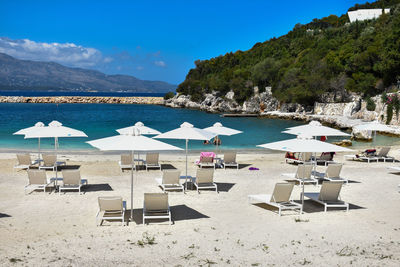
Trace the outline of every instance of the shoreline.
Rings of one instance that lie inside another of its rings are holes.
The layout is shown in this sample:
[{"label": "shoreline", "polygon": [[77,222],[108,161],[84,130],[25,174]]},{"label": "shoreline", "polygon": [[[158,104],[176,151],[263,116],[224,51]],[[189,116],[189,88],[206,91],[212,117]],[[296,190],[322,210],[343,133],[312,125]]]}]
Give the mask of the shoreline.
[{"label": "shoreline", "polygon": [[73,104],[77,103],[82,104],[145,104],[162,105],[164,100],[163,101],[163,97],[140,96],[126,97],[99,96],[36,96],[32,97],[22,96],[0,96],[0,103],[46,103],[50,104],[69,103]]}]

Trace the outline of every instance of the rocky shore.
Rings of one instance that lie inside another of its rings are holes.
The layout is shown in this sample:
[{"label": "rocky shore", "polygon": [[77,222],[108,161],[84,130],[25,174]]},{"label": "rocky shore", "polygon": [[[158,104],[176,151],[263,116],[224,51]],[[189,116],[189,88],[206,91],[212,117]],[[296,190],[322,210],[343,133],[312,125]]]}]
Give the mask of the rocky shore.
[{"label": "rocky shore", "polygon": [[42,97],[31,97],[9,96],[0,96],[0,103],[93,103],[116,104],[152,104],[159,105],[163,104],[163,97],[106,97],[84,96],[64,96]]},{"label": "rocky shore", "polygon": [[[297,104],[280,103],[272,94],[271,89],[267,87],[265,91],[260,94],[256,86],[253,96],[242,104],[237,103],[234,99],[234,94],[232,91],[221,97],[214,93],[206,94],[204,100],[198,103],[191,100],[189,96],[179,94],[172,98],[164,101],[165,106],[176,108],[187,108],[198,109],[210,112],[229,113],[256,114],[262,117],[306,121],[317,120],[324,124],[344,130],[352,130],[354,139],[363,140],[368,140],[372,139],[371,132],[358,132],[354,127],[355,125],[376,120],[382,122],[386,122],[387,110],[386,104],[382,102],[380,95],[372,98],[375,104],[375,110],[371,111],[367,109],[367,103],[359,96],[355,94],[346,96],[347,102],[337,103],[334,102],[335,96],[326,96],[326,103],[320,103],[316,102],[313,107],[307,107]],[[390,125],[393,130],[385,134],[400,136],[400,121],[394,113]]]}]

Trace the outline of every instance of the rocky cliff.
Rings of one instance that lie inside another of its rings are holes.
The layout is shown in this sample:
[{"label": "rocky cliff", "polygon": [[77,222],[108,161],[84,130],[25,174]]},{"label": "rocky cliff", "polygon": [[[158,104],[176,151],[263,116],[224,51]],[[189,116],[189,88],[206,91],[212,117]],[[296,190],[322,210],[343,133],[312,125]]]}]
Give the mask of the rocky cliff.
[{"label": "rocky cliff", "polygon": [[[358,95],[354,94],[347,96],[348,102],[342,103],[320,103],[316,102],[313,107],[307,107],[297,104],[291,104],[281,103],[271,94],[271,88],[267,87],[265,92],[259,93],[257,86],[254,89],[254,96],[241,105],[234,100],[234,94],[232,91],[223,96],[218,96],[216,92],[205,95],[205,99],[199,103],[192,101],[190,96],[179,94],[172,98],[164,101],[164,105],[175,108],[185,108],[200,109],[209,112],[256,114],[264,117],[307,121],[316,120],[328,125],[343,129],[352,129],[355,125],[366,122],[377,120],[385,124],[387,113],[387,105],[382,102],[381,95],[371,98],[375,104],[375,110],[371,111],[367,110],[367,103]],[[390,123],[393,127],[393,131],[387,132],[394,135],[400,135],[400,131],[399,127],[400,123],[399,118],[393,113],[393,118]],[[358,139],[371,139],[371,132],[358,132],[354,129],[353,136]]]}]

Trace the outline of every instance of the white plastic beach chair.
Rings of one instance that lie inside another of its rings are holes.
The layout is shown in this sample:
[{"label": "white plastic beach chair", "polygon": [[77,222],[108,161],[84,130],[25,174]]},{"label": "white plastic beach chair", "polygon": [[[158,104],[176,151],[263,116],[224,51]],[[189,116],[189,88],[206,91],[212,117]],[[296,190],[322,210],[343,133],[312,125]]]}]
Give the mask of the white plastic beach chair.
[{"label": "white plastic beach chair", "polygon": [[378,153],[375,157],[379,160],[384,160],[382,161],[386,162],[386,160],[391,160],[393,163],[395,160],[395,158],[390,156],[388,156],[388,154],[391,148],[389,147],[382,147]]},{"label": "white plastic beach chair", "polygon": [[332,157],[330,153],[323,153],[319,156],[321,157],[316,158],[317,165],[318,163],[322,163],[326,166],[331,163],[336,163],[333,160],[333,155]]},{"label": "white plastic beach chair", "polygon": [[282,173],[282,176],[288,177],[289,178],[294,179],[300,183],[300,185],[307,183],[315,184],[316,185],[318,184],[318,180],[313,177],[312,176],[312,171],[314,166],[310,164],[301,164],[297,166],[297,170],[296,173]]},{"label": "white plastic beach chair", "polygon": [[159,163],[159,153],[147,153],[146,156],[146,162],[145,160],[144,164],[147,171],[149,168],[156,168],[161,170],[161,165]]},{"label": "white plastic beach chair", "polygon": [[334,182],[346,182],[346,184],[348,184],[348,180],[344,178],[343,179],[340,175],[343,165],[343,164],[336,163],[334,164],[329,164],[323,176],[324,179]]},{"label": "white plastic beach chair", "polygon": [[226,152],[225,154],[224,152],[224,157],[222,163],[222,164],[225,170],[226,168],[227,167],[237,167],[235,168],[239,169],[239,165],[236,161],[236,152]]},{"label": "white plastic beach chair", "polygon": [[214,159],[213,157],[201,157],[198,163],[197,164],[200,168],[207,167],[213,167],[215,170],[215,166]]},{"label": "white plastic beach chair", "polygon": [[156,180],[158,184],[163,190],[165,193],[166,191],[181,190],[184,194],[184,187],[180,182],[180,177],[181,171],[177,170],[164,170],[163,173],[163,177],[161,178],[157,178]]},{"label": "white plastic beach chair", "polygon": [[168,202],[168,194],[166,193],[144,193],[143,216],[143,224],[145,224],[145,220],[154,219],[168,219],[170,224],[172,224],[171,213],[170,208]]},{"label": "white plastic beach chair", "polygon": [[[123,169],[127,169],[131,170],[132,168],[132,164],[133,156],[130,154],[123,154],[121,155],[121,159],[118,163],[122,172],[125,170]],[[136,170],[136,166],[134,163],[133,168],[133,170]]]},{"label": "white plastic beach chair", "polygon": [[375,155],[368,155],[370,156],[364,155],[344,155],[344,158],[348,160],[352,160],[367,161],[369,164],[371,161],[375,161],[378,162],[379,160],[379,158]]},{"label": "white plastic beach chair", "polygon": [[31,158],[30,154],[16,154],[18,163],[14,166],[14,169],[29,169],[34,166],[35,166],[36,162],[31,160]]},{"label": "white plastic beach chair", "polygon": [[59,193],[60,196],[61,192],[61,191],[74,190],[78,190],[79,194],[81,194],[81,187],[88,184],[88,180],[86,179],[81,179],[80,170],[62,170],[62,174],[63,178],[62,179],[62,184],[58,187]]},{"label": "white plastic beach chair", "polygon": [[[319,193],[304,193],[304,196],[309,198],[314,201],[324,205],[324,212],[326,212],[328,208],[337,207],[342,207],[346,208],[347,212],[349,209],[349,204],[345,202],[340,200],[340,193],[343,183],[334,182],[328,181],[324,181],[322,184],[321,188]],[[300,195],[302,198],[302,193]]]},{"label": "white plastic beach chair", "polygon": [[122,197],[116,196],[114,197],[98,197],[99,210],[98,211],[96,217],[96,222],[97,226],[100,226],[104,220],[121,220],[121,225],[124,225],[124,219],[126,208],[126,203],[127,202],[123,201]]},{"label": "white plastic beach chair", "polygon": [[291,195],[294,187],[294,183],[276,183],[273,191],[272,195],[266,194],[248,195],[248,199],[249,203],[264,203],[278,208],[278,213],[280,217],[283,210],[299,210],[301,212],[302,205],[291,200]]},{"label": "white plastic beach chair", "polygon": [[50,186],[52,183],[47,180],[46,172],[43,170],[35,170],[29,169],[27,170],[29,183],[24,188],[24,192],[26,195],[26,190],[31,190],[31,192],[38,189],[43,190],[44,194],[46,192],[46,188]]},{"label": "white plastic beach chair", "polygon": [[299,159],[297,159],[285,158],[286,163],[294,163],[299,164],[308,163],[312,163],[312,153],[308,152],[303,152],[299,154]]},{"label": "white plastic beach chair", "polygon": [[54,171],[56,171],[57,170],[59,166],[65,165],[67,163],[64,161],[57,161],[57,155],[49,154],[43,154],[42,153],[43,163],[40,167],[39,165],[39,169],[50,169]]},{"label": "white plastic beach chair", "polygon": [[196,177],[194,183],[198,193],[200,193],[199,190],[202,189],[215,189],[216,193],[218,193],[217,185],[218,184],[214,183],[213,178],[214,170],[212,169],[197,169]]}]

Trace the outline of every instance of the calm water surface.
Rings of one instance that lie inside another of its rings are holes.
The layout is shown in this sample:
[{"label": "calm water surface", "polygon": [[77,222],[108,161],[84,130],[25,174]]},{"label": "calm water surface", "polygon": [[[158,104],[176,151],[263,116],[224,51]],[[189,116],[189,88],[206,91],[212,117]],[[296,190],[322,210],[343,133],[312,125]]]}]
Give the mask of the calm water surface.
[{"label": "calm water surface", "polygon": [[[221,149],[257,149],[256,145],[264,143],[282,140],[295,137],[287,134],[281,133],[285,128],[303,124],[302,122],[283,120],[259,118],[224,118],[219,115],[196,110],[176,109],[153,105],[92,104],[43,104],[21,103],[0,103],[0,149],[37,149],[37,139],[25,139],[21,136],[11,135],[20,129],[32,126],[39,121],[47,124],[53,120],[58,120],[66,126],[82,130],[87,134],[89,138],[63,138],[59,140],[61,150],[96,150],[84,142],[91,140],[116,135],[116,129],[132,125],[138,121],[142,121],[145,125],[164,132],[177,128],[184,121],[192,123],[195,127],[202,128],[210,126],[216,122],[220,122],[225,126],[240,130],[245,133],[232,136],[221,136],[222,142]],[[189,141],[190,148],[198,150],[211,150],[215,148],[211,145],[204,146],[201,141]],[[378,135],[375,144],[399,143],[400,139]],[[52,149],[54,144],[52,139],[42,139],[42,149]],[[165,140],[169,143],[184,148],[184,140]],[[328,141],[334,141],[331,137]]]}]

